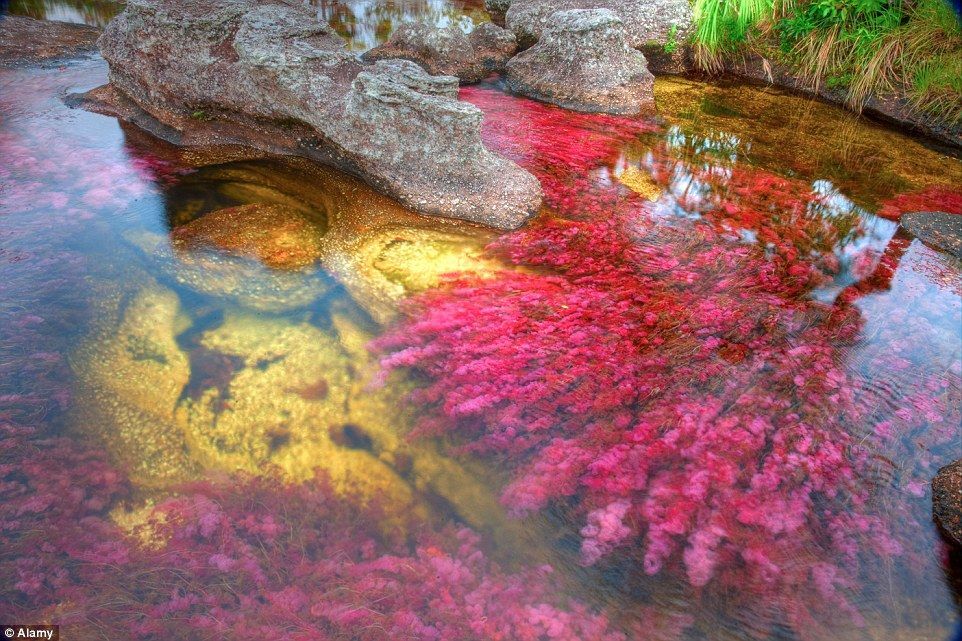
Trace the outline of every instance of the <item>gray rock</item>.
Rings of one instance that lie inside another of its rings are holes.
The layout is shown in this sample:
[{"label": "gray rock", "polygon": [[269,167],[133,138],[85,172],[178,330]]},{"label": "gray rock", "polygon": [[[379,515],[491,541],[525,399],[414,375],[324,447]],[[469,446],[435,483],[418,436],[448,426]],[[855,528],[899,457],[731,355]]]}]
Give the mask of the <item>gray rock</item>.
[{"label": "gray rock", "polygon": [[505,24],[506,13],[511,4],[511,0],[485,0],[485,9],[494,23],[500,26],[504,26]]},{"label": "gray rock", "polygon": [[507,67],[508,86],[515,92],[578,111],[631,115],[654,112],[653,77],[648,70],[644,55],[627,44],[623,22],[612,11],[605,9],[581,10],[556,11],[547,23],[537,44],[509,61]]},{"label": "gray rock", "polygon": [[559,10],[580,9],[597,9],[606,8],[616,13],[624,22],[629,46],[639,48],[652,43],[663,45],[673,38],[679,42],[686,38],[692,27],[692,9],[689,0],[512,0],[506,14],[506,26],[515,33],[521,46],[529,46],[539,39],[551,15]]},{"label": "gray rock", "polygon": [[957,258],[962,259],[962,215],[942,212],[912,212],[901,215],[900,224],[910,233],[924,243],[946,252]]},{"label": "gray rock", "polygon": [[933,500],[933,513],[934,519],[946,537],[957,546],[962,546],[962,458],[940,469],[932,482]]},{"label": "gray rock", "polygon": [[495,72],[503,70],[505,64],[517,49],[516,39],[512,33],[491,23],[481,23],[469,35],[456,25],[442,28],[422,23],[402,24],[388,41],[364,54],[364,59],[368,61],[385,60],[395,58],[416,62],[431,74],[456,76],[462,83],[478,81]]},{"label": "gray rock", "polygon": [[[241,0],[130,0],[124,12],[109,24],[98,44],[110,67],[110,82],[121,102],[128,100],[160,124],[150,129],[182,144],[241,144],[270,152],[306,156],[356,174],[375,187],[421,213],[462,219],[506,229],[517,228],[538,210],[541,200],[540,185],[532,175],[483,147],[480,136],[482,111],[457,99],[457,78],[430,76],[412,62],[393,60],[366,67],[345,49],[344,42],[306,6]],[[131,121],[145,127],[143,114],[131,114],[126,103],[116,110]]]}]

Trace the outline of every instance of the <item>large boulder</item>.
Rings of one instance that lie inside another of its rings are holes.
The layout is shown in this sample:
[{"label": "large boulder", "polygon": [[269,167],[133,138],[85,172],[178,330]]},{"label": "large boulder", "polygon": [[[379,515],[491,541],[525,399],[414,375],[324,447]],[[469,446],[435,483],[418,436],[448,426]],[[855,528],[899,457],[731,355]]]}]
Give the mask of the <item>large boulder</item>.
[{"label": "large boulder", "polygon": [[508,85],[515,92],[578,111],[631,115],[654,112],[653,77],[648,70],[644,55],[627,44],[623,21],[609,9],[575,10],[558,11],[551,16],[537,44],[509,61],[507,68]]},{"label": "large boulder", "polygon": [[346,49],[344,42],[306,6],[251,0],[132,0],[105,31],[98,44],[110,67],[111,92],[100,92],[99,99],[115,103],[115,113],[147,127],[156,120],[153,131],[181,145],[242,144],[269,152],[301,155],[347,170],[421,213],[457,218],[508,229],[518,227],[539,209],[542,194],[535,178],[510,161],[485,149],[480,137],[482,111],[457,99],[458,80],[453,77],[432,77],[410,61],[393,60],[366,67]]},{"label": "large boulder", "polygon": [[370,61],[393,59],[403,59],[413,61],[432,74],[455,76],[463,83],[475,82],[503,69],[505,64],[517,49],[517,41],[512,33],[491,23],[482,23],[467,35],[459,26],[438,27],[423,23],[411,23],[400,26],[388,41],[364,54],[364,59]]},{"label": "large boulder", "polygon": [[692,27],[692,9],[689,0],[512,0],[506,12],[505,20],[507,27],[515,33],[521,46],[526,47],[539,40],[551,17],[557,11],[575,9],[609,9],[621,18],[625,26],[626,35],[629,45],[635,48],[642,48],[648,45],[663,46],[672,42],[680,42],[686,38]]},{"label": "large boulder", "polygon": [[936,522],[946,537],[957,546],[962,546],[962,458],[940,469],[938,473],[932,482],[933,500],[933,515]]}]

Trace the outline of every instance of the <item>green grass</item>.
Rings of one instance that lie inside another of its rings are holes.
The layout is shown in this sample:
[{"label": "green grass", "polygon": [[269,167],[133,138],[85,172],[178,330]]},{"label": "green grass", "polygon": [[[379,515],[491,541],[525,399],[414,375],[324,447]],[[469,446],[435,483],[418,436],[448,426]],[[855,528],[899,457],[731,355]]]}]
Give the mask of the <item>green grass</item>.
[{"label": "green grass", "polygon": [[962,121],[962,25],[945,0],[695,0],[694,9],[696,24],[694,37],[698,63],[709,71],[719,69],[724,55],[746,50],[764,50],[793,67],[816,88],[822,84],[845,88],[849,105],[859,110],[870,96],[905,95],[918,110],[934,120],[959,125]]}]

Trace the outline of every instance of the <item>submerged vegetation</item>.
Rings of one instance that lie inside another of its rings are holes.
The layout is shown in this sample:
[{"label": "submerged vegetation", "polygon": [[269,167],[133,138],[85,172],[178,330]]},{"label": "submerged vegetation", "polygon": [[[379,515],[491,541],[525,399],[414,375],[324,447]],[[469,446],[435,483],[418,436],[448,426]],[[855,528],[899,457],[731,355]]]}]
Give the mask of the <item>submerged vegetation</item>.
[{"label": "submerged vegetation", "polygon": [[893,94],[906,95],[916,108],[941,121],[958,125],[962,119],[962,22],[947,0],[695,0],[696,29],[694,37],[699,61],[706,69],[718,68],[724,56],[751,49],[792,67],[816,87],[822,84],[846,89],[849,105],[860,109],[869,97]]},{"label": "submerged vegetation", "polygon": [[[806,182],[748,166],[727,169],[693,162],[685,172],[668,147],[654,148],[642,162],[667,200],[694,217],[656,224],[659,210],[650,198],[583,175],[639,132],[639,122],[554,111],[542,105],[471,87],[461,95],[485,110],[486,143],[516,158],[542,180],[546,201],[559,215],[498,239],[490,250],[526,270],[492,279],[459,278],[408,303],[410,320],[375,342],[386,368],[415,370],[425,382],[411,401],[425,410],[417,433],[453,436],[464,450],[504,460],[513,472],[501,499],[516,515],[559,510],[580,525],[580,561],[610,569],[630,565],[629,575],[683,576],[700,595],[758,606],[772,618],[757,622],[758,627],[788,625],[801,638],[818,638],[818,623],[846,611],[857,624],[863,617],[850,591],[877,568],[895,563],[918,568],[924,559],[906,525],[928,517],[925,511],[886,507],[885,488],[872,485],[879,442],[922,435],[935,449],[957,439],[959,388],[957,375],[945,378],[933,351],[879,354],[878,366],[917,372],[906,403],[896,411],[865,390],[845,361],[865,324],[857,303],[873,278],[871,265],[884,263],[874,252],[856,249],[865,230],[837,194],[821,193]],[[815,289],[852,278],[859,280],[828,306],[810,295]],[[931,469],[917,476],[909,469],[898,483],[915,488]],[[958,192],[916,196],[918,200],[958,200]],[[902,327],[886,327],[885,340],[899,341]],[[528,131],[522,146],[510,131]]]}]

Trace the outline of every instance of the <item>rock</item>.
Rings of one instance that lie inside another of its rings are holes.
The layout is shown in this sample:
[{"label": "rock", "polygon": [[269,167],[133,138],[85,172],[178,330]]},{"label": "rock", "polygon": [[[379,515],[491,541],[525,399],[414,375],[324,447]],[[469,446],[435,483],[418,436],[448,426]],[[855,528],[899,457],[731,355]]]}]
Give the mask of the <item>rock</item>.
[{"label": "rock", "polygon": [[900,219],[901,226],[924,243],[946,252],[957,258],[962,259],[962,215],[942,212],[911,212],[902,215]]},{"label": "rock", "polygon": [[940,469],[932,482],[933,498],[933,513],[934,519],[946,537],[957,546],[962,546],[962,458]]},{"label": "rock", "polygon": [[19,64],[30,64],[64,58],[92,52],[96,50],[96,43],[101,31],[95,27],[55,21],[37,20],[25,16],[0,16],[0,66],[9,66]]},{"label": "rock", "polygon": [[507,66],[507,84],[515,92],[577,111],[631,115],[654,112],[654,78],[648,70],[644,55],[628,46],[623,23],[612,11],[605,9],[584,10],[577,9],[557,12],[551,16],[537,44],[510,60]]},{"label": "rock", "polygon": [[364,60],[375,61],[397,58],[415,62],[431,74],[455,76],[463,83],[475,82],[503,69],[505,64],[517,49],[516,39],[512,33],[491,23],[482,23],[467,35],[459,26],[437,27],[423,23],[402,24],[388,41],[364,54]]},{"label": "rock", "polygon": [[692,8],[688,0],[512,0],[506,14],[506,26],[515,33],[520,46],[527,47],[539,40],[552,14],[558,11],[574,9],[610,9],[624,21],[627,40],[630,47],[638,48],[656,43],[663,46],[672,42],[683,42],[692,28]]},{"label": "rock", "polygon": [[470,234],[426,228],[422,226],[398,225],[388,223],[361,230],[340,226],[328,237],[323,263],[377,323],[386,324],[395,318],[399,300],[438,285],[445,274],[473,275],[479,277],[491,277],[506,266],[483,255],[483,243]]},{"label": "rock", "polygon": [[104,444],[114,460],[124,468],[136,484],[149,487],[185,481],[195,469],[186,453],[186,443],[181,431],[171,429],[177,402],[190,376],[188,357],[176,342],[175,336],[189,326],[189,320],[182,314],[177,296],[147,277],[133,274],[131,278],[143,287],[129,291],[108,288],[95,297],[96,320],[90,334],[70,356],[71,367],[76,377],[76,392],[70,418],[72,429],[96,438]]},{"label": "rock", "polygon": [[326,232],[326,219],[313,220],[297,212],[275,204],[250,204],[218,210],[207,214],[187,224],[175,228],[171,233],[171,244],[175,252],[187,252],[213,248],[232,254],[255,259],[271,269],[296,270],[312,265],[320,257],[322,240]]},{"label": "rock", "polygon": [[506,12],[511,4],[511,0],[485,0],[485,10],[489,15],[493,23],[503,27],[505,24]]},{"label": "rock", "polygon": [[482,112],[472,105],[457,101],[457,78],[431,76],[410,61],[380,61],[369,67],[361,64],[328,25],[319,23],[310,7],[245,0],[216,0],[205,4],[188,0],[134,0],[109,24],[98,44],[109,65],[112,92],[98,91],[99,108],[136,123],[179,145],[244,144],[267,152],[303,156],[347,170],[420,213],[463,219],[506,229],[517,228],[540,208],[541,187],[534,177],[510,161],[485,149],[480,136]]}]

